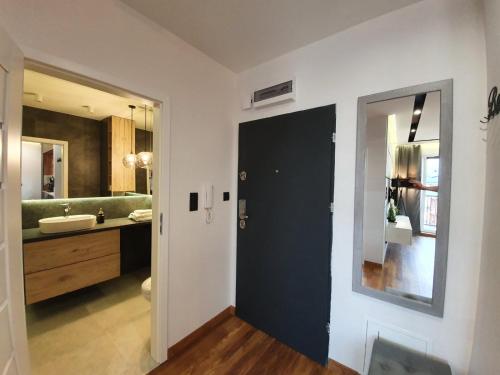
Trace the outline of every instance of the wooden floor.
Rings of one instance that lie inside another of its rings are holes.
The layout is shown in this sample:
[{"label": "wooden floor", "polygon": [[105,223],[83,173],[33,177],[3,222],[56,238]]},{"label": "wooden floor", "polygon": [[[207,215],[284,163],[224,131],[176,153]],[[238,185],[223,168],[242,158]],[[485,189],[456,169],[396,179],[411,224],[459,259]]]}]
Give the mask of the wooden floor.
[{"label": "wooden floor", "polygon": [[435,246],[435,238],[424,236],[414,236],[412,246],[404,246],[399,244],[389,243],[383,267],[377,263],[365,262],[363,269],[363,285],[380,290],[396,291],[426,298],[432,298],[434,264]]},{"label": "wooden floor", "polygon": [[249,374],[262,375],[266,374],[279,375],[314,375],[353,375],[358,373],[332,362],[328,368],[323,367],[234,316],[231,316],[213,329],[196,343],[184,351],[152,371],[150,375],[175,375],[190,374],[217,375],[221,374],[242,375]]}]

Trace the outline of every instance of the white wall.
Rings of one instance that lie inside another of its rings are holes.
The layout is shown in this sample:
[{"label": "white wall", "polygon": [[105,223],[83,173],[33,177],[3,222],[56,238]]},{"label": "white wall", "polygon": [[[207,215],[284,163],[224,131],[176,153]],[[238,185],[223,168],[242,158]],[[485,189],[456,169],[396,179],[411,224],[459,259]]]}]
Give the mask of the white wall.
[{"label": "white wall", "polygon": [[[479,290],[479,295],[474,346],[470,370],[470,375],[494,374],[499,372],[500,334],[500,300],[499,296],[500,284],[500,253],[499,249],[500,239],[500,233],[498,227],[500,220],[500,201],[498,194],[500,183],[499,165],[500,161],[500,115],[488,124],[487,140],[486,197],[484,212],[484,228]],[[484,6],[488,75],[488,91],[494,86],[500,86],[500,2],[496,0],[483,0]],[[486,113],[484,104],[482,109]]]},{"label": "white wall", "polygon": [[[231,301],[230,289],[230,260],[232,256],[229,233],[231,229],[234,209],[234,165],[236,158],[233,152],[235,133],[235,75],[170,33],[147,20],[116,0],[93,0],[79,1],[57,0],[2,0],[0,4],[0,23],[21,46],[26,56],[92,77],[138,93],[146,93],[160,101],[169,98],[172,142],[171,159],[171,192],[169,272],[168,338],[171,345],[228,306]],[[203,182],[212,182],[215,187],[214,223],[207,225],[202,212],[188,213],[188,197],[190,191],[200,191]],[[232,191],[232,202],[222,202],[222,191]]]},{"label": "white wall", "polygon": [[64,164],[63,157],[63,145],[54,145],[54,178],[55,182],[54,187],[54,194],[55,198],[64,198],[64,173],[63,162]]},{"label": "white wall", "polygon": [[363,217],[369,225],[363,225],[363,244],[364,260],[383,265],[385,253],[385,208],[386,204],[385,197],[386,182],[387,136],[387,116],[378,116],[367,119],[366,140],[366,154],[365,167],[367,172],[365,176],[364,209]]},{"label": "white wall", "polygon": [[[296,102],[250,111],[240,111],[240,122],[333,103],[337,103],[337,135],[335,181],[335,199],[336,211],[334,219],[332,267],[332,303],[330,356],[358,371],[362,370],[367,317],[390,324],[431,340],[433,354],[451,361],[455,374],[464,374],[468,370],[473,333],[481,242],[485,157],[485,148],[478,130],[478,121],[484,108],[486,84],[484,32],[478,4],[471,0],[427,0],[360,25],[290,53],[240,74],[239,79],[242,93],[296,75],[298,89]],[[454,126],[450,234],[446,297],[443,319],[432,317],[352,292],[353,226],[357,102],[360,96],[447,78],[454,78]]]},{"label": "white wall", "polygon": [[27,142],[22,141],[22,160],[21,164],[22,170],[22,178],[21,176],[22,185],[21,189],[22,195],[22,199],[41,199],[42,179],[42,147],[41,143]]}]

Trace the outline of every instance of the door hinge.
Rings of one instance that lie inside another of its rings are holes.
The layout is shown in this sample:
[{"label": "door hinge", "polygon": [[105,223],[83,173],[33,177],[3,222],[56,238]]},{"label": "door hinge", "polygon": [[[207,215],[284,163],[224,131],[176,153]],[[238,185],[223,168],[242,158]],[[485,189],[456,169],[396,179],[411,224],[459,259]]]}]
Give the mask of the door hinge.
[{"label": "door hinge", "polygon": [[160,222],[159,229],[160,235],[162,235],[163,231],[163,213],[160,213],[159,222]]},{"label": "door hinge", "polygon": [[326,331],[329,336],[331,332],[331,327],[329,321],[326,325]]},{"label": "door hinge", "polygon": [[334,211],[334,202],[330,202],[330,212],[333,213]]},{"label": "door hinge", "polygon": [[336,134],[334,131],[332,134],[332,143],[336,143]]}]

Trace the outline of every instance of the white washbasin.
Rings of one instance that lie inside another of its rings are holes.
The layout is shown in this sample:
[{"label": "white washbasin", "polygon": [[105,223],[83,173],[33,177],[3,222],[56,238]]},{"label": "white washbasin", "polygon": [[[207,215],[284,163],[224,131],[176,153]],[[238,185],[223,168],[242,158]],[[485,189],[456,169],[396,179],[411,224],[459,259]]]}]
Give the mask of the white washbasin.
[{"label": "white washbasin", "polygon": [[74,231],[92,228],[96,225],[96,215],[84,214],[82,215],[74,215],[64,216],[45,218],[39,220],[39,228],[42,233],[56,233],[63,232]]}]

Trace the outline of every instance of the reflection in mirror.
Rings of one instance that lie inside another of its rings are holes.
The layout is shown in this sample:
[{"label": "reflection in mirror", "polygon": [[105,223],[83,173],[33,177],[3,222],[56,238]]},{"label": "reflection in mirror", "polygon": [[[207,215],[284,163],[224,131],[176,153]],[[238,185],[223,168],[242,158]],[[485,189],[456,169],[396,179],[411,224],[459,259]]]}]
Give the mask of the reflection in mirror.
[{"label": "reflection in mirror", "polygon": [[[145,113],[144,106],[136,108],[141,117],[141,122],[118,116],[107,116],[101,121],[38,108],[23,106],[23,112],[22,177],[23,199],[77,198],[107,196],[117,196],[136,193],[141,194],[151,194],[152,168],[126,168],[122,162],[123,156],[131,151],[138,153],[152,150],[153,134],[153,109],[148,106],[146,120],[142,117]],[[58,151],[64,149],[64,160],[58,163]],[[62,178],[55,174],[59,167],[66,170]],[[62,190],[52,191],[52,187],[64,182]],[[50,155],[54,155],[54,161],[49,163]],[[50,169],[52,164],[56,169]],[[42,168],[49,169],[42,172]],[[121,107],[128,108],[120,103]],[[41,157],[45,162],[41,162]]]},{"label": "reflection in mirror", "polygon": [[[33,70],[25,69],[24,74],[24,84],[22,130],[23,141],[22,148],[22,194],[23,200],[35,199],[78,198],[148,194],[152,194],[152,165],[125,167],[122,161],[124,156],[128,154],[152,153],[153,147],[154,110],[151,102],[145,99],[120,96]],[[133,119],[130,106],[135,108]]]},{"label": "reflection in mirror", "polygon": [[432,92],[368,104],[367,108],[364,221],[373,225],[364,225],[363,246],[364,259],[363,270],[363,282],[365,286],[429,303],[432,299],[438,195],[440,92]]},{"label": "reflection in mirror", "polygon": [[451,80],[360,98],[358,118],[358,151],[356,193],[357,204],[355,237],[354,290],[436,315],[442,315],[448,234],[451,140]]},{"label": "reflection in mirror", "polygon": [[68,148],[68,142],[58,140],[30,137],[22,137],[22,184],[21,191],[23,200],[32,199],[55,199],[68,197],[68,162],[67,158]]}]

